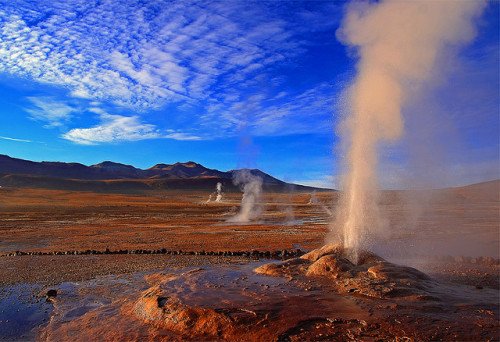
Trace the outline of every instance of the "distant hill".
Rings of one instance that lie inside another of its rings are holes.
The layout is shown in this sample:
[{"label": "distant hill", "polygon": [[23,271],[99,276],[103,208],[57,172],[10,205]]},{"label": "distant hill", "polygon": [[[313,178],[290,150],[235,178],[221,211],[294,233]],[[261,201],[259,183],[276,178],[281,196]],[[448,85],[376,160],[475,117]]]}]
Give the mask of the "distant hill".
[{"label": "distant hill", "polygon": [[[133,166],[107,161],[89,166],[77,163],[49,162],[36,162],[15,158],[5,155],[0,155],[0,186],[73,190],[80,191],[115,192],[137,192],[162,189],[213,190],[219,181],[223,184],[225,191],[239,191],[239,188],[232,183],[233,175],[240,170],[233,170],[225,172],[213,169],[209,169],[200,164],[190,161],[185,163],[165,164],[158,164],[148,169],[140,169]],[[256,169],[251,169],[250,173],[259,177],[263,180],[263,189],[275,191],[288,191],[292,188],[296,191],[311,191],[320,189],[287,183]]]},{"label": "distant hill", "polygon": [[460,187],[450,188],[444,190],[448,195],[453,195],[453,198],[465,201],[476,202],[486,202],[484,201],[499,202],[500,200],[500,180],[493,180]]}]

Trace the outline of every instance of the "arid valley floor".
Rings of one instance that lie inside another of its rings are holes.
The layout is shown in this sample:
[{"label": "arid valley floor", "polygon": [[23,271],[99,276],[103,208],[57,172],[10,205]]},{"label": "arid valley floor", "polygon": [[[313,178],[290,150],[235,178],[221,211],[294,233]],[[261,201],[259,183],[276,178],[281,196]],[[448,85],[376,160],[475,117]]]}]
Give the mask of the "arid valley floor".
[{"label": "arid valley floor", "polygon": [[[0,339],[15,340],[168,340],[457,340],[499,340],[499,181],[460,188],[420,192],[384,192],[381,203],[387,215],[387,230],[372,251],[391,262],[414,267],[428,276],[406,275],[403,282],[412,288],[410,292],[392,291],[405,272],[384,261],[384,271],[377,273],[372,267],[381,265],[378,258],[366,262],[368,273],[359,265],[349,270],[350,274],[365,274],[390,290],[364,291],[374,284],[359,275],[359,283],[340,283],[344,276],[333,274],[311,276],[312,260],[280,265],[281,259],[291,259],[323,246],[332,220],[326,208],[335,208],[339,192],[318,192],[313,202],[311,193],[265,193],[263,200],[263,213],[260,219],[246,224],[227,223],[227,219],[238,211],[241,193],[225,193],[221,202],[206,202],[210,193],[199,191],[161,191],[131,195],[32,189],[0,188],[0,280],[1,288]],[[287,271],[257,275],[253,270],[267,263],[275,263]],[[57,296],[46,296],[50,289],[57,290]]]}]

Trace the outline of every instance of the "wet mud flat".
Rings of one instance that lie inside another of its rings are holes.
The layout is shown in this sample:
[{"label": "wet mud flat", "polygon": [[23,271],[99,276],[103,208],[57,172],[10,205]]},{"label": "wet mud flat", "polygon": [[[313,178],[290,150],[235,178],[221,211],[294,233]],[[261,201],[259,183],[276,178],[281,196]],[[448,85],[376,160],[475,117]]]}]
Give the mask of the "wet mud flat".
[{"label": "wet mud flat", "polygon": [[498,339],[499,317],[498,282],[495,288],[474,286],[437,280],[413,268],[391,264],[382,259],[373,258],[359,265],[343,265],[345,258],[328,249],[312,256],[272,262],[268,260],[228,265],[204,264],[181,268],[169,268],[114,276],[110,275],[82,282],[63,282],[56,287],[58,295],[53,301],[54,308],[50,321],[41,331],[40,339],[51,341],[66,340],[85,341],[97,336],[104,341],[121,340],[168,341],[214,340],[291,341],[318,340],[406,340],[410,341],[431,340],[455,340],[493,341]]},{"label": "wet mud flat", "polygon": [[[60,285],[64,283],[80,284],[112,275],[120,275],[124,277],[128,274],[154,270],[185,268],[197,266],[201,264],[207,265],[218,264],[239,264],[251,262],[251,258],[215,256],[195,256],[179,255],[175,256],[157,255],[62,255],[58,256],[34,256],[0,257],[0,340],[13,341],[31,341],[36,340],[41,328],[48,323],[53,312],[54,302],[60,294],[58,290]],[[56,297],[47,298],[48,290],[57,290]]]}]

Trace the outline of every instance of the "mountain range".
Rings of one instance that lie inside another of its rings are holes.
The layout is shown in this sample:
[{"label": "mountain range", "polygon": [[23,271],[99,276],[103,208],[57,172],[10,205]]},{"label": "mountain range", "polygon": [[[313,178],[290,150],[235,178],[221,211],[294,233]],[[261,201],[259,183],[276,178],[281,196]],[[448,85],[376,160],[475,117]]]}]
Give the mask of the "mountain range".
[{"label": "mountain range", "polygon": [[[233,170],[225,172],[207,168],[200,164],[191,161],[183,163],[167,164],[157,164],[147,169],[142,169],[129,165],[108,161],[89,166],[78,163],[50,162],[45,161],[37,162],[15,158],[5,155],[0,155],[0,186],[17,187],[26,187],[105,192],[131,192],[161,189],[213,190],[218,182],[222,183],[226,191],[236,191],[240,189],[232,183],[235,174],[242,170]],[[246,171],[262,179],[264,189],[276,191],[288,190],[293,187],[296,191],[307,191],[316,190],[314,188],[287,183],[271,176],[257,169],[252,169]]]}]

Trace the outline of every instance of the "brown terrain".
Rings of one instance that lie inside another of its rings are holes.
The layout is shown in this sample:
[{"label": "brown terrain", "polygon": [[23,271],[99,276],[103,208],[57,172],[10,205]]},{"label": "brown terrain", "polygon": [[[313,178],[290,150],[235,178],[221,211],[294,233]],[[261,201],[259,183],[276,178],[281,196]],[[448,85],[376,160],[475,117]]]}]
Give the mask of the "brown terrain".
[{"label": "brown terrain", "polygon": [[[0,188],[0,276],[3,310],[0,316],[0,329],[3,338],[18,339],[85,340],[97,335],[102,340],[474,340],[498,340],[499,316],[499,181],[459,188],[419,192],[383,192],[382,203],[390,228],[373,249],[379,255],[358,265],[350,264],[341,250],[316,255],[317,259],[294,258],[324,245],[331,218],[325,207],[334,208],[340,192],[297,193],[266,192],[261,203],[264,209],[261,219],[243,225],[225,222],[239,210],[241,192],[224,192],[222,202],[206,201],[216,188],[191,190],[163,189],[132,194],[5,187]],[[57,289],[57,298],[43,299],[48,289]],[[290,259],[284,268],[271,259]],[[252,271],[270,262],[266,272]],[[419,269],[399,267],[394,264],[403,264]]]}]

